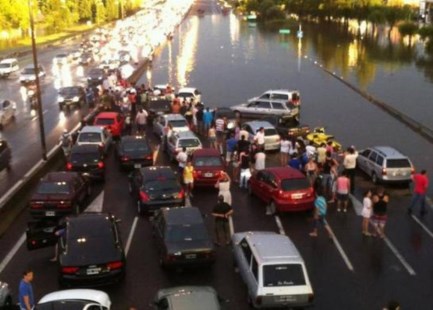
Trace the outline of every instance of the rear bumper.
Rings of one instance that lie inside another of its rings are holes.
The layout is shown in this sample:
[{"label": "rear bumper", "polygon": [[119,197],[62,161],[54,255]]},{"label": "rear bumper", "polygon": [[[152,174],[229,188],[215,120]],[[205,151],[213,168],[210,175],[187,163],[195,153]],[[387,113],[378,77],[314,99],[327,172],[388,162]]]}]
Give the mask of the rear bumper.
[{"label": "rear bumper", "polygon": [[130,169],[139,168],[135,166],[137,165],[140,165],[140,167],[145,167],[152,166],[153,164],[153,159],[148,160],[146,159],[144,160],[136,160],[120,161],[121,166],[126,169]]},{"label": "rear bumper", "polygon": [[60,218],[70,214],[74,211],[72,206],[67,208],[61,209],[30,209],[30,213],[32,217],[36,219],[47,218]]},{"label": "rear bumper", "polygon": [[125,275],[125,270],[123,267],[122,269],[110,271],[111,272],[103,274],[90,276],[84,275],[69,275],[59,274],[59,282],[61,285],[70,286],[91,287],[104,286],[117,283],[121,281]]},{"label": "rear bumper", "polygon": [[293,202],[288,203],[286,200],[279,200],[275,201],[277,211],[282,212],[295,212],[306,211],[310,210],[314,208],[314,199],[310,199],[312,200],[304,200],[297,202],[293,203]]},{"label": "rear bumper", "polygon": [[213,178],[215,177],[210,178],[200,177],[196,177],[198,178],[194,178],[194,186],[205,187],[214,187],[218,180],[218,178]]},{"label": "rear bumper", "polygon": [[265,150],[279,150],[280,148],[280,142],[274,142],[270,143],[265,143]]},{"label": "rear bumper", "polygon": [[184,199],[173,199],[169,200],[165,200],[153,201],[145,203],[140,202],[140,208],[141,213],[146,213],[144,212],[152,213],[164,207],[179,207],[184,206]]},{"label": "rear bumper", "polygon": [[72,171],[78,172],[92,180],[103,180],[105,177],[105,169],[86,170],[82,169],[72,169]]}]

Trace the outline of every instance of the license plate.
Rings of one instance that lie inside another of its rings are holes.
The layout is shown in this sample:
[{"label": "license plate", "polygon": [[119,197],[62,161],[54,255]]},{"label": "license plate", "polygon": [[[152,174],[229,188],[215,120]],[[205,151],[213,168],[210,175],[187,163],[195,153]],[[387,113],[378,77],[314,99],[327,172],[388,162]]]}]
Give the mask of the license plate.
[{"label": "license plate", "polygon": [[187,254],[185,255],[186,259],[195,259],[196,258],[196,254]]},{"label": "license plate", "polygon": [[45,216],[51,217],[55,216],[55,211],[46,211],[45,214]]},{"label": "license plate", "polygon": [[100,273],[101,269],[102,268],[90,268],[86,270],[86,274],[89,275],[95,275]]},{"label": "license plate", "polygon": [[292,194],[291,197],[293,199],[301,199],[303,196],[303,194],[298,193],[296,194]]},{"label": "license plate", "polygon": [[212,177],[213,177],[213,173],[212,173],[208,172],[210,173],[205,173],[204,176],[209,178]]},{"label": "license plate", "polygon": [[141,168],[141,164],[134,164],[134,168]]},{"label": "license plate", "polygon": [[292,302],[296,301],[296,298],[293,296],[281,296],[276,299],[280,302]]}]

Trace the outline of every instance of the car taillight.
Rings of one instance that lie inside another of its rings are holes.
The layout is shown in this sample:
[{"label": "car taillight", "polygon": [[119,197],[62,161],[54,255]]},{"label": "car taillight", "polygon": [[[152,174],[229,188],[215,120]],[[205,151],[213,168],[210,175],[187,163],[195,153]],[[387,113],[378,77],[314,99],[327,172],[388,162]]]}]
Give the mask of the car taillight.
[{"label": "car taillight", "polygon": [[66,165],[66,169],[68,170],[72,170],[73,166],[72,163],[68,162]]},{"label": "car taillight", "polygon": [[257,296],[255,301],[257,305],[261,305],[262,301],[262,297],[261,296]]},{"label": "car taillight", "polygon": [[31,202],[30,204],[30,208],[33,209],[38,209],[42,208],[42,204],[44,203],[41,202]]},{"label": "car taillight", "polygon": [[382,175],[386,175],[387,173],[387,172],[386,168],[382,168]]},{"label": "car taillight", "polygon": [[154,159],[153,158],[153,155],[147,155],[145,158],[145,159],[150,160]]},{"label": "car taillight", "polygon": [[115,261],[113,262],[107,263],[107,267],[109,270],[113,270],[120,269],[123,267],[123,262],[121,261]]},{"label": "car taillight", "polygon": [[140,195],[140,200],[141,202],[145,202],[149,201],[149,197],[147,193],[140,191],[139,197]]},{"label": "car taillight", "polygon": [[127,156],[122,156],[121,159],[123,161],[128,161],[129,159],[129,157]]},{"label": "car taillight", "polygon": [[71,202],[69,201],[61,201],[56,205],[60,208],[69,208],[71,206]]},{"label": "car taillight", "polygon": [[98,162],[97,167],[98,165],[99,170],[100,169],[104,168],[104,162],[100,162],[102,161]]},{"label": "car taillight", "polygon": [[65,266],[67,267],[62,267],[62,269],[61,269],[63,274],[72,274],[76,273],[79,269],[79,267],[75,267]]},{"label": "car taillight", "polygon": [[185,193],[183,189],[180,189],[182,190],[178,193],[177,198],[180,199],[184,199],[185,195]]}]

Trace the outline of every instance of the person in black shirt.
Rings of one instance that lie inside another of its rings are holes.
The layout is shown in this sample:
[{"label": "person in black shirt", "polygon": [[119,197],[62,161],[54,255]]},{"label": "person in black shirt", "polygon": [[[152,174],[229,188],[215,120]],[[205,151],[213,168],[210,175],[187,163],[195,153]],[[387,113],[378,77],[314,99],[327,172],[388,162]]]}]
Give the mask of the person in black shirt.
[{"label": "person in black shirt", "polygon": [[246,140],[244,135],[241,135],[240,140],[238,140],[236,147],[236,151],[237,149],[238,153],[244,152],[248,152],[250,148],[250,142],[247,140]]},{"label": "person in black shirt", "polygon": [[204,115],[203,107],[201,104],[197,104],[196,107],[197,107],[197,111],[195,115],[196,116],[197,124],[197,133],[203,135],[205,135],[203,119],[203,113]]},{"label": "person in black shirt", "polygon": [[[389,196],[385,192],[384,187],[379,187],[372,197],[373,207],[373,212],[372,221],[379,235],[379,237],[384,238],[385,236],[384,231],[387,220],[387,208],[389,200]],[[374,233],[373,236],[377,236]]]},{"label": "person in black shirt", "polygon": [[250,158],[249,151],[247,150],[242,152],[241,152],[239,156],[240,168],[240,180],[239,187],[242,188],[247,188],[248,184],[248,181],[251,176],[250,163]]},{"label": "person in black shirt", "polygon": [[227,245],[230,244],[230,238],[229,217],[233,214],[233,210],[230,205],[224,202],[224,196],[220,195],[218,198],[218,202],[213,209],[212,214],[215,219],[215,230],[216,240],[215,244],[219,246],[225,244]]}]

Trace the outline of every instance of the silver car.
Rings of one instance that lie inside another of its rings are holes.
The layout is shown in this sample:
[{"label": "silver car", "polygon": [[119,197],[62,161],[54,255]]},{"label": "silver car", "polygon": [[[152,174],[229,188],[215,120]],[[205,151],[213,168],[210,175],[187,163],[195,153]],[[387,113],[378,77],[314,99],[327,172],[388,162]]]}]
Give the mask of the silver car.
[{"label": "silver car", "polygon": [[165,128],[170,124],[172,127],[173,132],[182,132],[189,131],[190,129],[186,120],[182,115],[178,114],[167,114],[165,115],[160,115],[155,118],[153,124],[153,130],[154,134],[162,139],[164,137],[165,133]]},{"label": "silver car", "polygon": [[272,99],[256,99],[249,102],[234,106],[230,107],[239,117],[250,118],[260,118],[264,116],[271,115],[278,116],[285,120],[288,119],[292,119],[299,120],[300,116],[300,107],[292,102],[291,101]]},{"label": "silver car", "polygon": [[[32,65],[31,65],[27,67],[21,72],[20,78],[20,82],[23,84],[29,83],[35,81],[36,79],[36,71],[34,66]],[[44,69],[43,67],[39,65],[38,74],[39,78],[45,77],[46,74]]]},{"label": "silver car", "polygon": [[176,287],[159,290],[154,301],[155,309],[180,310],[186,309],[191,310],[200,310],[204,309],[209,310],[217,310],[221,309],[218,296],[216,292],[212,287],[206,286],[183,286],[181,287]]},{"label": "silver car", "polygon": [[7,123],[15,118],[16,107],[16,103],[14,101],[8,100],[4,100],[0,99],[0,128],[7,124]]},{"label": "silver car", "polygon": [[195,150],[202,149],[202,144],[199,138],[191,131],[183,131],[185,132],[180,132],[172,134],[167,140],[166,151],[170,161],[174,161],[178,153],[185,147],[188,154],[191,155]]},{"label": "silver car", "polygon": [[13,303],[11,294],[9,286],[7,283],[0,281],[0,309],[9,309],[9,307],[11,307]]},{"label": "silver car", "polygon": [[260,128],[263,127],[265,136],[265,150],[279,150],[280,146],[281,138],[277,131],[275,127],[267,121],[261,121],[258,120],[254,121],[247,122],[242,125],[242,129],[246,130],[249,134],[249,141],[253,143],[254,137]]}]

